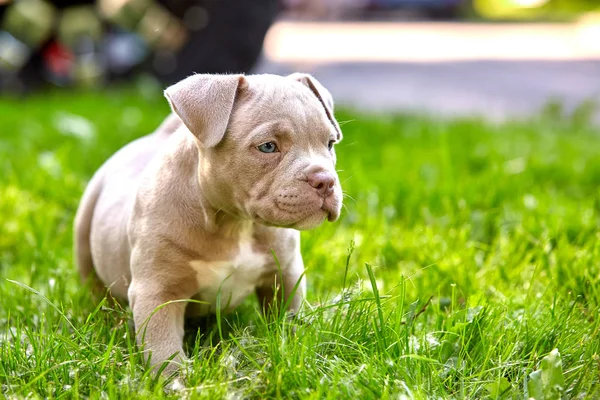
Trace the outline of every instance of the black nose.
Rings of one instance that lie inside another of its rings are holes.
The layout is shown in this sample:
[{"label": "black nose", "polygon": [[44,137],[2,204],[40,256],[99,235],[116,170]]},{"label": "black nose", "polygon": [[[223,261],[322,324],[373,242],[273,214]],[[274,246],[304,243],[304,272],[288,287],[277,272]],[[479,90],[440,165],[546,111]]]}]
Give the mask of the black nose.
[{"label": "black nose", "polygon": [[335,177],[331,173],[324,171],[320,171],[316,172],[312,172],[307,176],[307,180],[310,185],[317,190],[317,191],[322,197],[326,198],[333,194],[335,182]]}]

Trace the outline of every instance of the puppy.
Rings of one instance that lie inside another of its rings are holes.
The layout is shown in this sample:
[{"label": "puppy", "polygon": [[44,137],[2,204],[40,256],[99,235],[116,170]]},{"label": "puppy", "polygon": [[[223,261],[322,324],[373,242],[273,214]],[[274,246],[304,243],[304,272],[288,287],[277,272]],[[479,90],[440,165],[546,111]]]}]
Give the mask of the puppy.
[{"label": "puppy", "polygon": [[[304,269],[299,244],[299,230],[314,228],[325,220],[334,221],[339,217],[342,201],[341,187],[335,168],[336,159],[334,145],[343,137],[333,114],[333,102],[330,93],[311,75],[297,73],[286,77],[271,75],[194,75],[166,89],[165,93],[173,112],[156,131],[127,145],[110,158],[93,176],[83,196],[75,218],[75,255],[81,277],[99,288],[108,287],[114,297],[128,301],[133,312],[137,341],[151,354],[150,365],[160,365],[174,355],[175,362],[186,359],[182,347],[185,317],[232,310],[255,290],[264,309],[269,308],[278,292],[293,313],[299,309],[305,293]],[[165,370],[174,371],[177,363],[170,363]],[[202,304],[184,301],[196,299]]]}]

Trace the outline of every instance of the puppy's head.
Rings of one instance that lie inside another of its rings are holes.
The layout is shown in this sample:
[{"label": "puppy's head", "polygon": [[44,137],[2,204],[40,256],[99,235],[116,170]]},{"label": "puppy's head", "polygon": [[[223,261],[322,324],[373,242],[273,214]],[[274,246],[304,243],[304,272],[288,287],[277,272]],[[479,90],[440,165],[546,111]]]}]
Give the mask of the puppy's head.
[{"label": "puppy's head", "polygon": [[271,75],[194,75],[168,88],[165,93],[173,109],[196,139],[200,155],[199,180],[203,193],[215,207],[232,214],[268,225],[308,230],[318,225],[325,219],[333,221],[338,218],[342,203],[341,187],[335,168],[336,159],[334,145],[341,140],[341,132],[333,114],[333,103],[331,95],[316,79],[306,74],[294,74],[287,77]]}]

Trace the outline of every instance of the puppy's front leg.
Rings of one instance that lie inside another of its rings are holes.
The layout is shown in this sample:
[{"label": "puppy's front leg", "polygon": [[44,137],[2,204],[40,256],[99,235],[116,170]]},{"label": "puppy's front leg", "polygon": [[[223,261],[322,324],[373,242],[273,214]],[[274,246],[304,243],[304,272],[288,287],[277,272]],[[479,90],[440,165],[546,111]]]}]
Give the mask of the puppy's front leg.
[{"label": "puppy's front leg", "polygon": [[305,297],[306,289],[306,280],[304,274],[304,267],[301,255],[298,252],[287,265],[282,265],[282,270],[276,273],[273,280],[267,285],[258,287],[256,291],[259,302],[265,312],[278,313],[278,307],[287,303],[287,310],[293,314],[296,314],[300,308]]},{"label": "puppy's front leg", "polygon": [[179,289],[190,286],[189,281],[183,282],[162,282],[138,280],[134,278],[129,288],[128,295],[133,314],[137,341],[139,346],[144,345],[145,359],[151,357],[150,362],[153,367],[159,367],[175,354],[173,361],[166,366],[164,373],[174,373],[178,368],[178,364],[187,359],[183,350],[184,320],[186,302],[177,302],[164,305],[170,302],[189,299],[192,295],[186,290],[173,291],[173,287]]},{"label": "puppy's front leg", "polygon": [[184,330],[185,303],[164,304],[168,302],[181,299],[167,293],[147,288],[141,283],[132,283],[129,290],[129,299],[133,312],[137,342],[140,347],[144,344],[144,359],[151,357],[150,362],[153,367],[158,366],[175,354],[174,359],[175,363],[171,363],[165,368],[165,372],[174,372],[177,368],[176,362],[185,361],[185,355],[182,347]]}]

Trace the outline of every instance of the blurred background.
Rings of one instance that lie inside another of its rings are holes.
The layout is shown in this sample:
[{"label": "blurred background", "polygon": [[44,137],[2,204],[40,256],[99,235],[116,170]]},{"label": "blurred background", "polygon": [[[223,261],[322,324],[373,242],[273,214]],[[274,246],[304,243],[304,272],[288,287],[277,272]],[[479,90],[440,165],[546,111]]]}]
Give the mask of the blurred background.
[{"label": "blurred background", "polygon": [[[0,92],[22,95],[54,87],[64,88],[99,87],[148,78],[164,87],[193,73],[264,72],[283,74],[299,71],[312,73],[330,90],[339,104],[370,111],[411,110],[440,114],[483,114],[487,117],[501,119],[531,114],[553,102],[560,102],[567,111],[600,100],[600,0],[192,0],[0,0]],[[594,110],[593,118],[600,123],[600,113]]]}]

